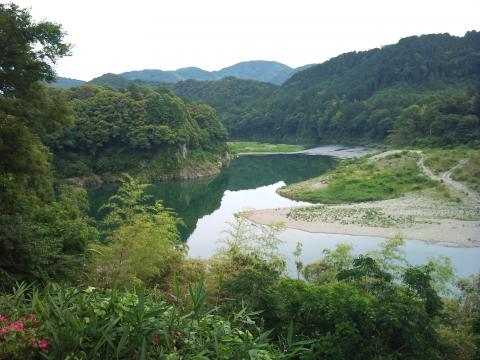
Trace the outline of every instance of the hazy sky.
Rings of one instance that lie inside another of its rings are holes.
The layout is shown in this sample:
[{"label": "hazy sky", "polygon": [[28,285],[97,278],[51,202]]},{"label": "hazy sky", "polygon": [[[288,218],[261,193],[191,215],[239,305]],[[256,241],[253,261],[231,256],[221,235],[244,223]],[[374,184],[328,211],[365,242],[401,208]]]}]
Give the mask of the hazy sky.
[{"label": "hazy sky", "polygon": [[396,42],[402,37],[430,33],[448,33],[461,36],[468,30],[480,30],[480,0],[474,0],[311,0],[277,1],[255,0],[103,0],[18,0],[14,2],[22,7],[31,7],[31,12],[35,20],[45,19],[60,23],[68,34],[67,40],[74,45],[71,56],[61,60],[56,68],[59,75],[78,79],[87,80],[107,72],[115,73],[148,68],[170,70],[188,66],[197,66],[207,70],[217,70],[241,61],[250,60],[274,60],[295,67],[310,63],[319,63],[347,51],[364,50]]}]

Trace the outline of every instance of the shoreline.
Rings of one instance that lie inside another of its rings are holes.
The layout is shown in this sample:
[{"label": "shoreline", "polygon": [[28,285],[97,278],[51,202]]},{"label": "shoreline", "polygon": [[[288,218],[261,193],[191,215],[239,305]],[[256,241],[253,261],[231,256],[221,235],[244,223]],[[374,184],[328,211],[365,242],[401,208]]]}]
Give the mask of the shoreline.
[{"label": "shoreline", "polygon": [[480,221],[469,221],[446,219],[439,220],[439,224],[420,224],[409,228],[393,227],[380,227],[366,226],[354,224],[343,224],[339,222],[332,222],[304,221],[291,219],[287,215],[293,208],[282,208],[255,210],[243,213],[242,214],[245,218],[255,223],[263,225],[269,225],[281,223],[287,228],[294,229],[311,233],[317,233],[336,234],[358,236],[370,236],[388,238],[396,236],[400,234],[404,239],[421,241],[434,244],[439,243],[454,247],[480,247]]},{"label": "shoreline", "polygon": [[323,233],[362,236],[373,236],[385,238],[393,237],[400,234],[404,239],[423,241],[429,243],[442,243],[460,247],[480,247],[480,211],[478,204],[474,201],[463,204],[436,198],[432,192],[427,190],[419,193],[409,193],[399,198],[369,202],[331,205],[315,204],[282,208],[254,210],[242,213],[245,218],[258,224],[267,225],[282,223],[285,227],[312,233]]}]

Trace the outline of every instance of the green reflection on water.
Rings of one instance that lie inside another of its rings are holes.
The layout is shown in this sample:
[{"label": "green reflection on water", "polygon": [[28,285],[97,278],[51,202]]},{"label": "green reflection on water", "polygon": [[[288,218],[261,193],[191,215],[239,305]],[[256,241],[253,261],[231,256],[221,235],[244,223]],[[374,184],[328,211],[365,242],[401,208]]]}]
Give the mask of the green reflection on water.
[{"label": "green reflection on water", "polygon": [[[225,168],[218,176],[200,180],[159,182],[148,188],[148,194],[152,195],[152,200],[162,200],[165,206],[173,209],[184,221],[186,226],[179,229],[183,240],[187,239],[195,229],[198,219],[213,212],[219,208],[224,192],[251,189],[283,181],[288,184],[300,181],[320,175],[335,165],[336,161],[333,157],[319,156],[299,155],[267,155],[243,156],[232,161],[229,167]],[[89,189],[89,197],[92,210],[91,215],[99,220],[102,216],[97,210],[115,191],[118,185],[110,185],[101,187]]]}]

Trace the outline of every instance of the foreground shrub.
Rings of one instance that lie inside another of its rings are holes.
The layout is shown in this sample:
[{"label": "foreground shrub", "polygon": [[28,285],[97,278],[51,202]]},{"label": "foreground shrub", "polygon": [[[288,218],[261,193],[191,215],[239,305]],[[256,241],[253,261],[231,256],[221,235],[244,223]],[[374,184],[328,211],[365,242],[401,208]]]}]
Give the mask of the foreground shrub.
[{"label": "foreground shrub", "polygon": [[170,209],[166,209],[159,200],[153,205],[146,205],[149,197],[143,192],[148,185],[141,184],[130,176],[125,175],[118,190],[102,208],[109,211],[103,222],[103,244],[94,244],[91,249],[97,254],[95,258],[90,276],[91,281],[101,287],[108,288],[112,287],[125,288],[166,283],[183,261],[185,253],[185,248],[180,242],[180,238],[177,226],[182,223]]},{"label": "foreground shrub", "polygon": [[0,360],[31,359],[37,358],[37,356],[41,351],[45,355],[48,349],[48,341],[45,339],[39,338],[39,332],[38,330],[39,324],[35,315],[31,314],[25,317],[10,317],[0,314]]},{"label": "foreground shrub", "polygon": [[188,297],[181,304],[178,300],[171,304],[154,299],[141,291],[137,293],[89,288],[82,290],[70,287],[65,288],[50,286],[41,292],[22,285],[11,295],[0,297],[1,311],[15,312],[34,311],[39,318],[35,330],[45,334],[47,340],[34,343],[35,334],[32,329],[28,330],[21,336],[17,333],[7,342],[2,340],[2,344],[11,344],[6,357],[0,359],[33,358],[45,344],[49,348],[43,350],[43,356],[48,359],[207,359],[269,359],[288,358],[295,353],[281,351],[269,341],[269,332],[265,332],[255,321],[256,313],[249,313],[245,308],[225,316],[218,315],[215,308],[206,310],[203,282],[199,281],[196,285],[191,285]]}]

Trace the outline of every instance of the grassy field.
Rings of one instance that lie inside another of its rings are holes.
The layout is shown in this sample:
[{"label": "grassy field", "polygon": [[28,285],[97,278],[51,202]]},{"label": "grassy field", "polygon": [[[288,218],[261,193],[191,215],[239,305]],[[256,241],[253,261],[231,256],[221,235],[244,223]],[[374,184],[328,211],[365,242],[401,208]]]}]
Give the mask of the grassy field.
[{"label": "grassy field", "polygon": [[408,192],[439,186],[438,183],[425,176],[417,165],[419,154],[404,151],[385,156],[363,157],[358,159],[342,161],[337,168],[319,177],[278,189],[281,195],[292,199],[330,204],[348,203],[389,199],[396,198]]},{"label": "grassy field", "polygon": [[465,164],[456,168],[452,174],[452,179],[466,183],[469,187],[478,192],[480,192],[480,150],[458,148],[456,149],[437,149],[426,151],[426,158],[425,165],[432,169],[437,174],[447,171],[459,163],[461,160],[468,159]]},{"label": "grassy field", "polygon": [[303,151],[305,147],[301,145],[283,144],[278,144],[262,143],[251,141],[233,141],[227,143],[230,152],[237,154],[240,153],[262,153],[291,152]]}]

